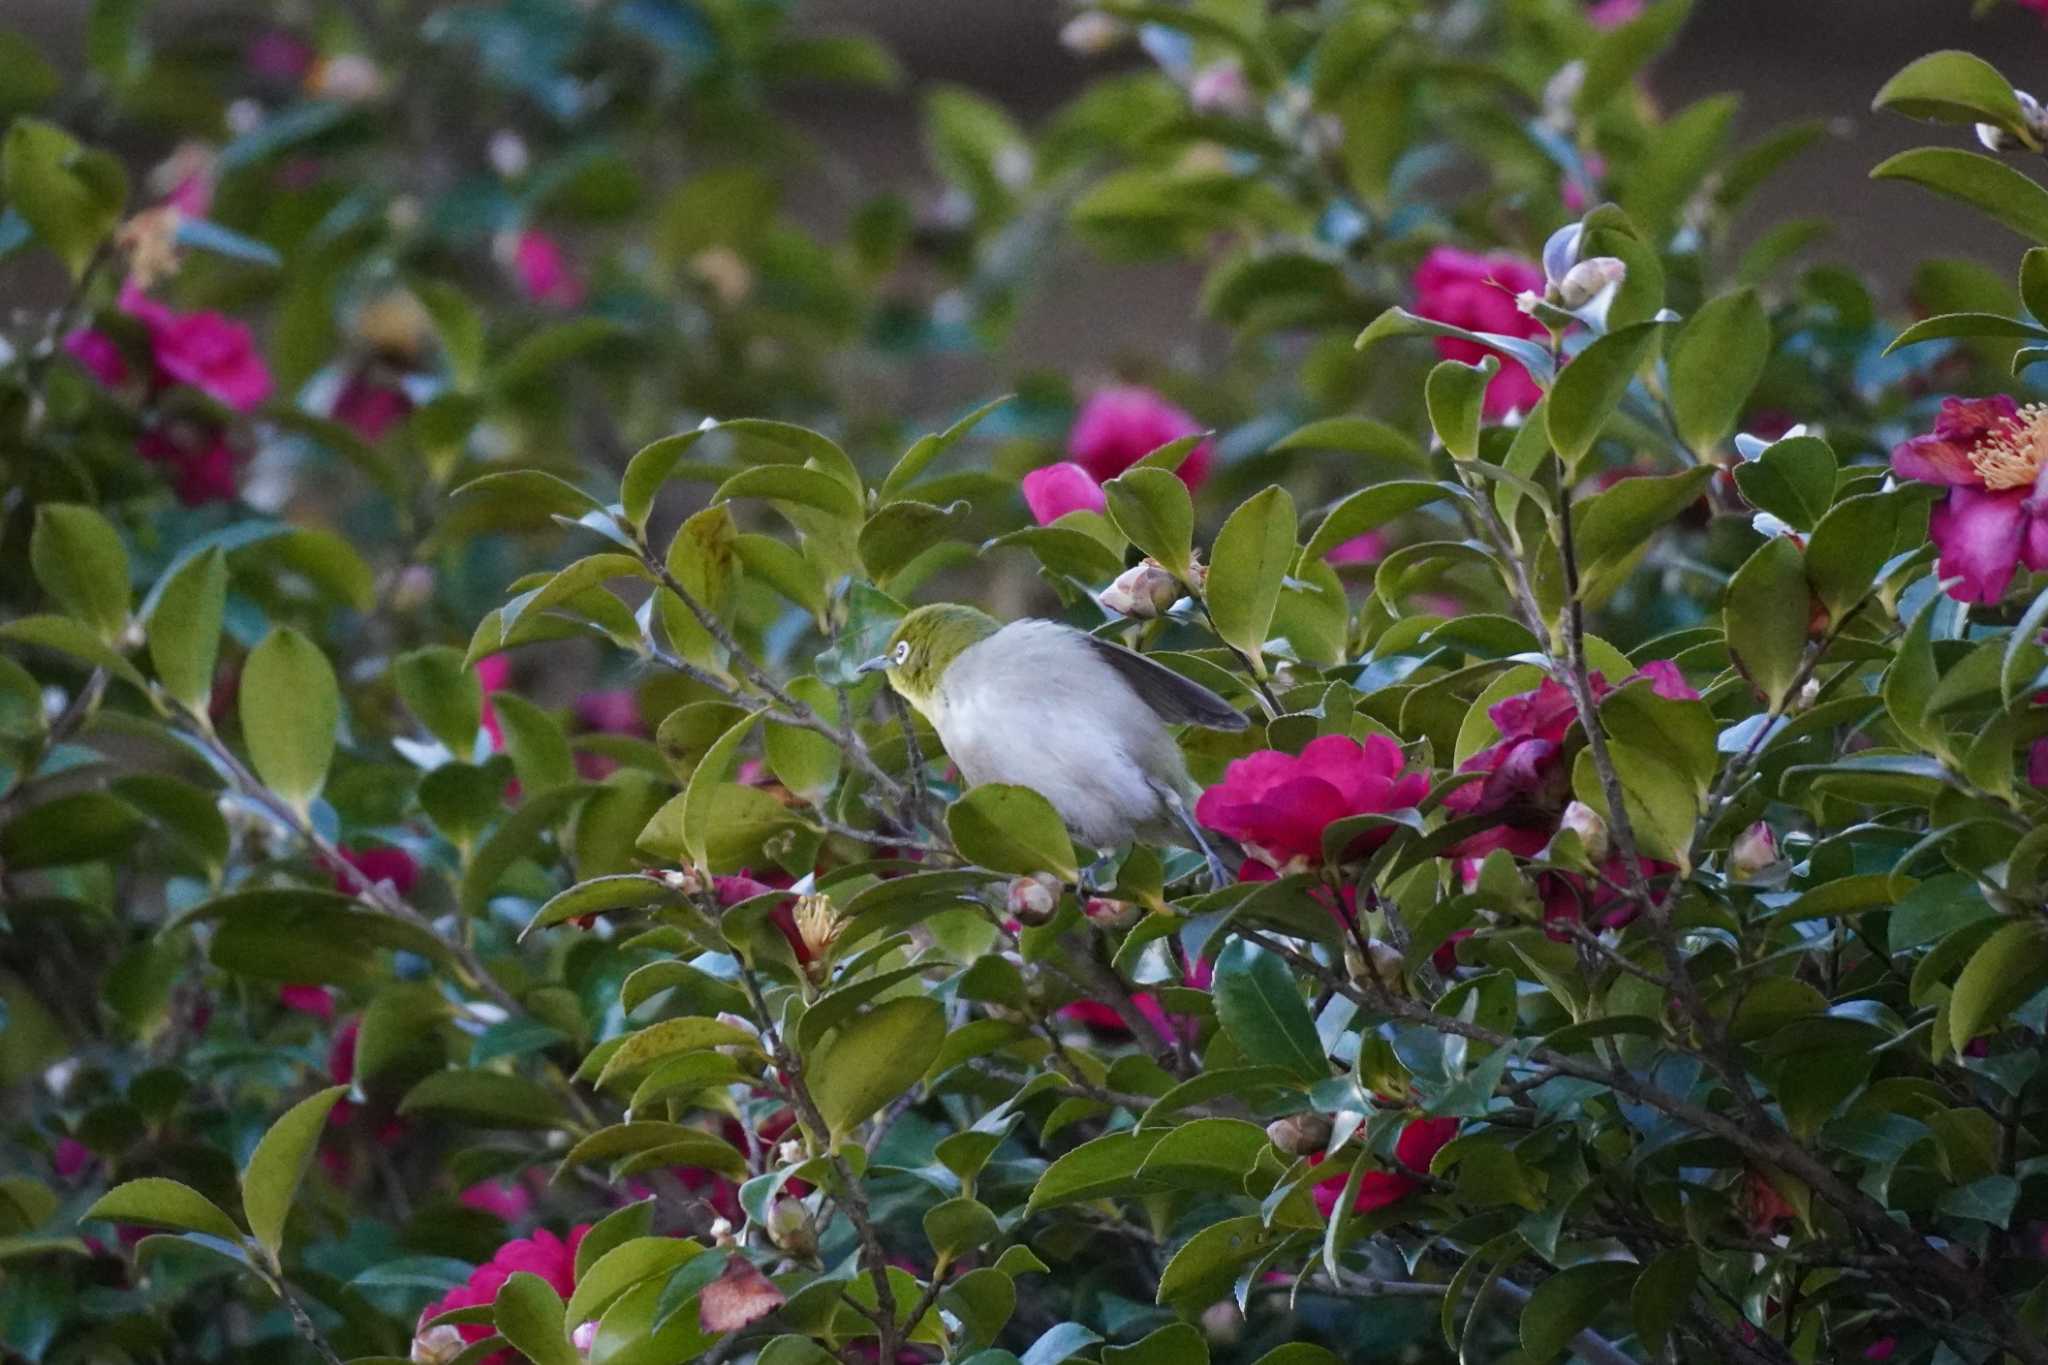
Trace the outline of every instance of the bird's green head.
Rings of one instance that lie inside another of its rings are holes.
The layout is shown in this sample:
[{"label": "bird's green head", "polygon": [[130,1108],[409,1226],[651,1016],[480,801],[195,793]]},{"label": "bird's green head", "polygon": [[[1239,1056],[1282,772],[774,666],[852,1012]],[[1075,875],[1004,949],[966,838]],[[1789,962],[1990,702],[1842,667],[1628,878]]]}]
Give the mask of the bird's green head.
[{"label": "bird's green head", "polygon": [[948,666],[963,650],[997,632],[1000,623],[975,607],[953,604],[935,604],[914,609],[900,622],[890,638],[885,653],[861,665],[861,671],[884,670],[893,689],[922,712],[927,712]]}]

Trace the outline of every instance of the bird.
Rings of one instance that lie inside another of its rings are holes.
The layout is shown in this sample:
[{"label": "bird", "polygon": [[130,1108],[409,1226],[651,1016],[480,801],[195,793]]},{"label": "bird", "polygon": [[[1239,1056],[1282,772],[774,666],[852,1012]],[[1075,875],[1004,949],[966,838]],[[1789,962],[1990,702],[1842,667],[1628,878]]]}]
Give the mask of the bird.
[{"label": "bird", "polygon": [[1170,725],[1192,724],[1225,731],[1243,731],[1249,720],[1217,693],[1136,652],[1061,622],[1028,617],[1005,624],[971,605],[933,604],[910,611],[894,629],[884,653],[859,665],[859,672],[883,671],[892,689],[928,720],[968,787],[997,782],[1031,788],[1046,799],[1078,841],[1101,852],[1141,839],[1200,850],[1217,887],[1228,880],[1221,860],[1190,813],[1196,790]]}]

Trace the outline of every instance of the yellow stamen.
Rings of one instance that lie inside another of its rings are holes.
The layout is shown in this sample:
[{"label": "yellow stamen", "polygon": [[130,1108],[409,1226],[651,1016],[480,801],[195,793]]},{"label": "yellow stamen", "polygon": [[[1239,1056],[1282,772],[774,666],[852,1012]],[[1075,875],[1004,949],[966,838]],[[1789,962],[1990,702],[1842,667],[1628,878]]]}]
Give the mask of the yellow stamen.
[{"label": "yellow stamen", "polygon": [[2032,486],[2048,463],[2048,405],[2030,403],[1997,435],[1986,439],[1969,451],[1968,458],[1988,490],[1995,491]]}]

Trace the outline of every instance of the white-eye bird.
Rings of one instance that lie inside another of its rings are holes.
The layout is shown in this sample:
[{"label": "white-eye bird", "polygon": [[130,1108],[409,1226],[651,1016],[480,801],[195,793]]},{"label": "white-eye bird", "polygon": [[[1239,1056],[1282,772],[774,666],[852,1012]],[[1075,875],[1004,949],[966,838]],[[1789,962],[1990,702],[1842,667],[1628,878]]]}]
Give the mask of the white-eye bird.
[{"label": "white-eye bird", "polygon": [[899,623],[884,654],[861,664],[861,671],[885,670],[889,685],[929,721],[969,787],[990,782],[1027,786],[1046,798],[1080,843],[1105,850],[1139,838],[1178,845],[1191,838],[1220,886],[1226,879],[1225,869],[1189,813],[1195,790],[1170,724],[1195,724],[1221,730],[1243,730],[1249,721],[1219,695],[1132,650],[1055,621],[1028,618],[1005,625],[976,608],[952,604],[918,607]]}]

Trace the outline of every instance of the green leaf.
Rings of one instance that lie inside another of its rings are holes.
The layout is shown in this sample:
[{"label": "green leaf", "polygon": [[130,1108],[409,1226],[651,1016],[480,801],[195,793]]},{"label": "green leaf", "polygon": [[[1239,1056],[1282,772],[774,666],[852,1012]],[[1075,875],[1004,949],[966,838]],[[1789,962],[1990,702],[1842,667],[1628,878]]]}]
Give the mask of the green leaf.
[{"label": "green leaf", "polygon": [[1692,1247],[1681,1247],[1662,1254],[1647,1266],[1631,1292],[1630,1301],[1633,1320],[1637,1334],[1654,1357],[1662,1357],[1673,1329],[1689,1308],[1698,1277],[1698,1253]]},{"label": "green leaf", "polygon": [[1621,400],[1664,324],[1650,320],[1599,337],[1578,354],[1559,374],[1547,402],[1547,429],[1553,447],[1569,471],[1588,453]]},{"label": "green leaf", "polygon": [[1102,1353],[1103,1365],[1207,1365],[1210,1359],[1208,1342],[1199,1329],[1192,1324],[1181,1322],[1162,1327],[1129,1346],[1105,1346]]},{"label": "green leaf", "polygon": [[2048,189],[2009,165],[1979,153],[1949,148],[1920,148],[1892,156],[1871,171],[1872,179],[1904,179],[1971,205],[2002,224],[2040,244],[2048,244]]},{"label": "green leaf", "polygon": [[968,413],[942,432],[923,435],[914,442],[885,478],[880,488],[880,495],[885,499],[895,498],[914,482],[927,468],[973,430],[984,418],[1013,401],[1013,395],[1006,395],[988,402]]},{"label": "green leaf", "polygon": [[[842,753],[834,740],[811,729],[771,722],[764,724],[764,752],[770,772],[793,793],[821,807],[838,781]],[[787,682],[784,689],[822,715],[836,714],[836,698],[832,689],[816,678],[806,675]]]},{"label": "green leaf", "polygon": [[503,875],[521,858],[528,856],[546,833],[593,791],[587,783],[556,787],[526,798],[480,845],[463,871],[458,898],[464,915],[482,914]]},{"label": "green leaf", "polygon": [[601,1316],[614,1300],[634,1286],[658,1275],[665,1275],[704,1253],[704,1247],[687,1238],[642,1236],[633,1238],[610,1249],[577,1274],[573,1293],[559,1321],[578,1324]]},{"label": "green leaf", "polygon": [[595,1081],[600,1087],[617,1076],[639,1071],[674,1056],[719,1047],[759,1048],[759,1038],[747,1030],[719,1019],[690,1017],[660,1021],[625,1037],[606,1057]]},{"label": "green leaf", "polygon": [[1219,636],[1250,658],[1255,671],[1263,673],[1262,654],[1281,590],[1295,553],[1295,514],[1292,499],[1284,489],[1274,484],[1247,500],[1230,515],[1215,538],[1204,597]]},{"label": "green leaf", "polygon": [[2011,1176],[1994,1173],[1952,1190],[1943,1196],[1937,1206],[1940,1212],[1953,1216],[1984,1222],[2003,1229],[2009,1227],[2020,1194],[2020,1183]]},{"label": "green leaf", "polygon": [[70,614],[94,630],[104,642],[115,644],[126,628],[129,617],[129,565],[126,551],[113,527],[93,507],[47,502],[36,508],[29,557],[38,583]]},{"label": "green leaf", "polygon": [[1586,69],[1574,101],[1575,111],[1582,116],[1592,115],[1627,86],[1639,70],[1674,40],[1692,10],[1691,0],[1664,0],[1645,9],[1639,16],[1600,35],[1586,58]]},{"label": "green leaf", "polygon": [[1897,551],[1908,494],[1896,491],[1861,494],[1841,500],[1822,517],[1808,541],[1806,559],[1809,583],[1836,622],[1876,590],[1879,571]]},{"label": "green leaf", "polygon": [[1320,558],[1344,542],[1396,519],[1421,507],[1456,496],[1454,489],[1435,481],[1395,480],[1372,485],[1349,495],[1331,508],[1304,547],[1303,556],[1309,559]]},{"label": "green leaf", "polygon": [[147,621],[147,644],[158,679],[174,698],[194,712],[203,712],[210,702],[225,611],[227,572],[225,553],[217,545],[186,561],[166,579]]},{"label": "green leaf", "polygon": [[1523,1310],[1520,1328],[1521,1347],[1532,1362],[1547,1362],[1563,1352],[1576,1335],[1619,1299],[1622,1286],[1636,1277],[1641,1268],[1632,1262],[1592,1261],[1559,1270],[1535,1288]]},{"label": "green leaf", "polygon": [[890,1000],[840,1027],[804,1061],[812,1097],[829,1130],[830,1143],[838,1145],[861,1123],[916,1084],[938,1055],[947,1035],[946,1011],[940,1001],[922,995]]},{"label": "green leaf", "polygon": [[1216,962],[1213,991],[1219,1021],[1247,1059],[1256,1064],[1283,1067],[1306,1082],[1318,1082],[1330,1077],[1330,1067],[1314,1024],[1294,978],[1282,959],[1238,938],[1227,945]]},{"label": "green leaf", "polygon": [[483,1127],[513,1129],[553,1129],[567,1126],[566,1113],[555,1090],[509,1073],[477,1070],[445,1070],[429,1074],[406,1094],[398,1106],[398,1114],[435,1114]]},{"label": "green leaf", "polygon": [[105,792],[88,790],[69,793],[36,805],[0,827],[0,857],[10,869],[25,871],[112,859],[124,853],[145,829],[145,821],[131,805]]},{"label": "green leaf", "polygon": [[1763,371],[1772,345],[1771,326],[1754,289],[1741,289],[1708,301],[1685,325],[1673,343],[1669,361],[1672,411],[1679,436],[1694,451],[1709,451],[1732,431]]},{"label": "green leaf", "polygon": [[177,1181],[155,1176],[125,1182],[109,1190],[82,1215],[81,1220],[103,1220],[195,1232],[239,1243],[243,1234],[228,1215],[201,1193]]},{"label": "green leaf", "polygon": [[2013,338],[2038,341],[2048,338],[2048,330],[2031,323],[1994,313],[1964,312],[1932,316],[1915,323],[1897,336],[1884,350],[1886,355],[1908,346],[1931,340],[1965,337]]},{"label": "green leaf", "polygon": [[241,1178],[242,1199],[253,1237],[268,1251],[273,1266],[279,1263],[287,1217],[326,1124],[329,1111],[347,1091],[347,1086],[334,1086],[315,1093],[293,1107],[274,1123],[256,1147]]},{"label": "green leaf", "polygon": [[0,117],[36,107],[51,99],[63,88],[64,79],[35,44],[21,34],[10,29],[0,29]]},{"label": "green leaf", "polygon": [[1521,364],[1539,384],[1547,386],[1554,377],[1555,365],[1547,348],[1537,341],[1494,333],[1476,332],[1416,315],[1399,306],[1389,308],[1363,330],[1354,343],[1354,348],[1362,352],[1384,340],[1417,337],[1447,338],[1473,342]]},{"label": "green leaf", "polygon": [[1260,1357],[1254,1365],[1343,1365],[1339,1358],[1325,1348],[1315,1344],[1302,1342],[1283,1345]]},{"label": "green leaf", "polygon": [[960,1197],[937,1204],[923,1215],[923,1227],[934,1252],[951,1260],[956,1260],[997,1240],[1002,1234],[997,1218],[987,1206],[972,1198]]},{"label": "green leaf", "polygon": [[867,520],[857,538],[857,548],[863,564],[876,583],[886,586],[888,580],[934,546],[959,539],[959,534],[972,520],[972,506],[965,498],[942,507],[904,498],[884,506]]},{"label": "green leaf", "polygon": [[1487,386],[1500,369],[1498,357],[1487,356],[1477,365],[1469,365],[1453,360],[1442,361],[1430,371],[1425,384],[1426,401],[1432,425],[1444,447],[1455,459],[1468,460],[1477,457],[1480,431],[1483,423],[1483,402]]},{"label": "green leaf", "polygon": [[[119,161],[106,152],[89,149],[56,125],[28,117],[14,119],[0,145],[0,188],[10,206],[28,222],[41,242],[62,259],[76,280],[112,234],[127,200],[127,179]],[[3,52],[0,59],[19,55],[15,52]]]},{"label": "green leaf", "polygon": [[[730,611],[736,576],[738,531],[728,507],[715,504],[696,513],[682,523],[668,547],[665,563],[668,572],[687,593],[715,619],[722,620]],[[671,646],[681,658],[703,667],[722,670],[726,663],[726,652],[702,622],[665,588],[657,595],[664,608],[663,623]]]},{"label": "green leaf", "polygon": [[[1020,1360],[1020,1365],[1061,1365],[1088,1347],[1100,1342],[1102,1338],[1098,1333],[1080,1323],[1068,1321],[1056,1324],[1040,1335]],[[970,1361],[965,1365],[975,1365]]]},{"label": "green leaf", "polygon": [[2019,290],[2024,307],[2038,320],[2048,319],[2048,248],[2037,247],[2029,249],[2023,256],[2019,279]]},{"label": "green leaf", "polygon": [[1374,419],[1354,416],[1340,416],[1311,422],[1273,444],[1270,449],[1275,453],[1303,450],[1329,450],[1386,458],[1417,466],[1427,466],[1427,457],[1419,442],[1406,433]]},{"label": "green leaf", "polygon": [[817,510],[833,518],[849,523],[857,521],[861,515],[859,496],[843,479],[823,470],[792,464],[767,464],[745,469],[732,476],[716,490],[713,501],[721,503],[739,498],[760,498]]},{"label": "green leaf", "polygon": [[1192,557],[1193,509],[1189,492],[1177,475],[1159,468],[1140,466],[1104,484],[1107,516],[1127,540],[1185,581]]},{"label": "green leaf", "polygon": [[1059,815],[1045,798],[1029,787],[992,783],[974,787],[947,810],[947,828],[961,855],[990,870],[1023,875],[1048,871],[1069,884],[1079,879],[1073,844]]},{"label": "green leaf", "polygon": [[1974,952],[1957,979],[1947,1012],[1951,1046],[1960,1054],[1977,1036],[1995,1031],[2006,1015],[2048,984],[2048,926],[2032,920],[2003,925]]},{"label": "green leaf", "polygon": [[493,1306],[493,1322],[498,1332],[534,1365],[581,1365],[582,1357],[563,1330],[564,1304],[553,1287],[537,1274],[519,1270],[508,1277],[498,1290]]},{"label": "green leaf", "polygon": [[320,649],[296,629],[284,627],[275,630],[248,656],[239,688],[239,706],[244,736],[256,774],[280,796],[303,813],[324,784],[337,741],[340,712],[338,688],[332,667]]},{"label": "green leaf", "polygon": [[1756,458],[1737,465],[1733,475],[1744,498],[1758,509],[1773,514],[1801,533],[1810,533],[1831,507],[1838,467],[1834,452],[1823,439],[1812,436],[1797,436],[1773,443]]},{"label": "green leaf", "polygon": [[1160,1304],[1188,1307],[1202,1306],[1228,1294],[1237,1274],[1248,1263],[1270,1250],[1281,1235],[1255,1214],[1223,1219],[1202,1229],[1181,1246],[1161,1273],[1156,1298]]},{"label": "green leaf", "polygon": [[475,749],[481,721],[483,694],[477,674],[465,665],[463,652],[448,646],[431,646],[400,655],[394,663],[394,679],[401,698],[411,712],[458,760],[466,760]]},{"label": "green leaf", "polygon": [[1871,103],[1874,110],[1890,109],[1911,118],[1962,125],[1989,123],[2011,133],[2030,147],[2039,148],[2039,141],[2029,126],[2011,84],[1993,66],[1970,53],[1958,50],[1943,50],[1923,56],[1899,71],[1882,87]]},{"label": "green leaf", "polygon": [[1763,693],[1772,711],[1783,712],[1785,700],[1799,681],[1806,649],[1810,609],[1806,575],[1799,547],[1788,537],[1770,537],[1730,579],[1722,611],[1729,649],[1744,674]]}]

